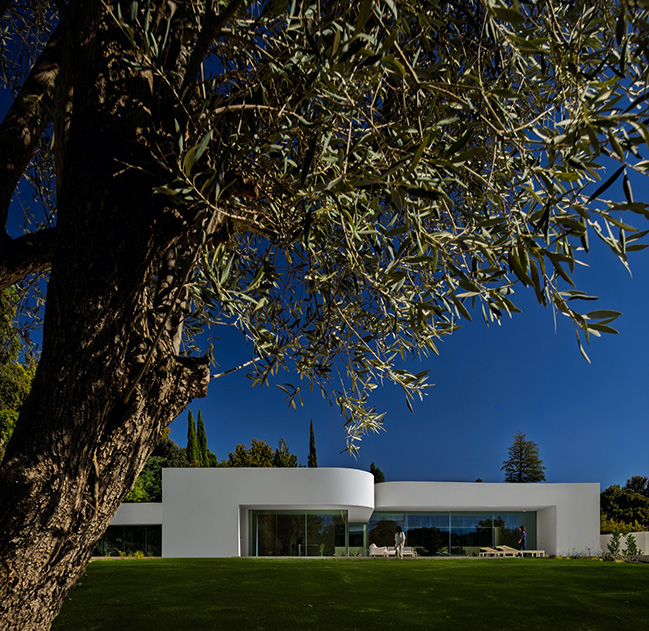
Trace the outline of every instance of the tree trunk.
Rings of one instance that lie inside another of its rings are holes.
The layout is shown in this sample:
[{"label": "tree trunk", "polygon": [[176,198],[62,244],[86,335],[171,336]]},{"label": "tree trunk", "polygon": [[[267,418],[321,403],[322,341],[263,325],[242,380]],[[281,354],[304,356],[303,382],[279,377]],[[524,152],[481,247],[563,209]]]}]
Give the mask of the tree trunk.
[{"label": "tree trunk", "polygon": [[163,428],[180,413],[193,398],[206,395],[210,372],[206,360],[177,357],[165,320],[154,308],[153,275],[167,249],[181,242],[183,234],[171,230],[151,191],[162,176],[152,151],[156,130],[152,120],[153,92],[145,74],[123,62],[127,53],[119,44],[123,36],[98,2],[88,0],[69,13],[68,33],[59,76],[56,137],[58,211],[55,246],[47,295],[42,354],[31,392],[23,408],[0,471],[0,625],[3,630],[48,630],[68,591],[85,568],[94,547],[143,466]]}]

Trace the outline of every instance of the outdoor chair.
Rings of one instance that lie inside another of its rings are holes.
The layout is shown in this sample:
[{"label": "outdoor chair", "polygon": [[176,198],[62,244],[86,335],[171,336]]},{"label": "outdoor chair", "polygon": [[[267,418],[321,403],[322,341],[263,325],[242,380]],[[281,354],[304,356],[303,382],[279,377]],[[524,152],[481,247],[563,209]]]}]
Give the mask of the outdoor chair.
[{"label": "outdoor chair", "polygon": [[389,555],[387,546],[377,546],[373,542],[369,547],[369,557],[388,557]]},{"label": "outdoor chair", "polygon": [[[404,546],[403,551],[403,557],[409,556],[410,557],[415,557],[416,553],[411,546]],[[396,549],[394,546],[390,546],[387,548],[388,556],[391,557],[396,557]]]},{"label": "outdoor chair", "polygon": [[503,555],[501,551],[491,547],[480,547],[479,557],[498,557]]},{"label": "outdoor chair", "polygon": [[504,545],[500,545],[495,548],[502,554],[499,556],[510,557],[514,557],[519,556],[519,550],[516,549],[509,546]]}]

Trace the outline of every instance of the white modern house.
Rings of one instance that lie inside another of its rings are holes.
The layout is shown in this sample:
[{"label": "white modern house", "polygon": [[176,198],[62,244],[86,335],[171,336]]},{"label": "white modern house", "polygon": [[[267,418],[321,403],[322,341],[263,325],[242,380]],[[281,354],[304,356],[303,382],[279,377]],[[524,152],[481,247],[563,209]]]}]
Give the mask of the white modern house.
[{"label": "white modern house", "polygon": [[476,556],[481,546],[516,545],[521,524],[527,529],[527,549],[544,549],[546,554],[600,553],[599,483],[544,483],[524,484],[436,482],[389,482],[376,484],[370,472],[340,468],[180,468],[163,470],[163,502],[156,504],[125,504],[120,507],[98,547],[98,555],[140,551],[165,557],[303,556],[365,556],[370,544],[392,545],[396,525],[406,532],[408,545],[414,547],[420,556]]}]

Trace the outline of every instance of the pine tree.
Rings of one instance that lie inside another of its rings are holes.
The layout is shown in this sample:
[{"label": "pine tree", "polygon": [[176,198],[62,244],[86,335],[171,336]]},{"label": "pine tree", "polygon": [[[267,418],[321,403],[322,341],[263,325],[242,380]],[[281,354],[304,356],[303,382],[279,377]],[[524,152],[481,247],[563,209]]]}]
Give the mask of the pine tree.
[{"label": "pine tree", "polygon": [[208,467],[210,463],[205,426],[202,416],[201,410],[199,410],[198,415],[197,441],[198,461],[200,467]]},{"label": "pine tree", "polygon": [[308,467],[317,468],[317,456],[313,424],[311,419],[310,428],[310,441],[309,446]]},{"label": "pine tree", "polygon": [[188,428],[187,437],[186,458],[188,466],[197,466],[199,462],[199,457],[197,436],[196,427],[193,415],[190,409],[188,416]]},{"label": "pine tree", "polygon": [[539,450],[538,446],[534,441],[526,440],[526,435],[520,431],[514,437],[514,441],[512,445],[508,450],[509,458],[503,462],[501,469],[505,471],[505,482],[524,483],[545,481],[545,475],[544,471],[546,468],[539,456]]}]

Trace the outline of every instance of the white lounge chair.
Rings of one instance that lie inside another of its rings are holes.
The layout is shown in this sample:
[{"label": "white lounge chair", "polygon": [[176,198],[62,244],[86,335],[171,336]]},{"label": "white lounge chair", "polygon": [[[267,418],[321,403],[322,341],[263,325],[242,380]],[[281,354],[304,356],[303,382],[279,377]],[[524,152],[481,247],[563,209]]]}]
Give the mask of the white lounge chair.
[{"label": "white lounge chair", "polygon": [[388,546],[377,546],[373,542],[369,547],[369,557],[388,557],[389,555]]},{"label": "white lounge chair", "polygon": [[509,546],[504,545],[495,546],[497,550],[501,553],[500,556],[509,557],[514,557],[519,556],[519,550],[516,549]]},{"label": "white lounge chair", "polygon": [[[412,547],[408,546],[404,546],[403,551],[403,557],[413,557],[417,556],[416,552],[414,551]],[[396,556],[396,549],[393,545],[387,548],[388,556],[392,557]]]}]

